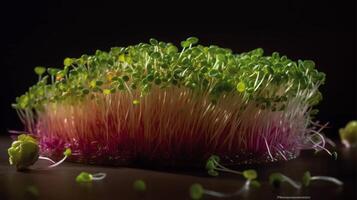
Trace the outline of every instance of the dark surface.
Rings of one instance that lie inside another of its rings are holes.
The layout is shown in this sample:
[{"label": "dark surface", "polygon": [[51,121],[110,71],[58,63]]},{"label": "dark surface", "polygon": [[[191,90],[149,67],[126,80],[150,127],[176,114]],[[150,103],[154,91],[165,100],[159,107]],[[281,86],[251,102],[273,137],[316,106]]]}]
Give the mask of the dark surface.
[{"label": "dark surface", "polygon": [[[243,185],[243,178],[222,173],[219,177],[206,177],[204,170],[155,170],[113,167],[103,167],[66,163],[56,168],[49,170],[34,170],[23,172],[17,172],[16,169],[8,164],[6,149],[10,146],[11,142],[10,138],[0,137],[0,200],[15,199],[42,199],[46,200],[53,199],[141,199],[190,199],[188,193],[190,185],[197,182],[202,184],[205,188],[217,191],[230,193],[233,192]],[[320,152],[316,155],[310,151],[303,152],[300,157],[292,161],[266,164],[257,166],[241,166],[236,169],[242,169],[253,168],[257,170],[259,175],[259,179],[262,183],[261,189],[253,189],[244,196],[239,196],[230,199],[279,199],[279,197],[306,197],[312,199],[356,199],[356,149],[349,149],[338,148],[338,159],[335,160],[324,152]],[[345,182],[342,188],[329,183],[321,182],[313,182],[309,188],[304,188],[298,191],[286,184],[282,185],[281,189],[274,189],[268,184],[267,180],[270,173],[275,172],[281,172],[291,177],[296,180],[300,180],[301,176],[306,170],[310,171],[312,175],[322,175],[333,176]],[[102,172],[107,173],[107,177],[101,181],[94,182],[91,184],[80,184],[76,183],[75,178],[81,171],[86,171],[91,173]],[[137,179],[143,179],[147,184],[147,191],[142,194],[135,192],[132,188],[132,183]],[[34,195],[31,191],[30,187],[36,187],[38,191],[38,195]],[[47,164],[42,162],[36,163],[36,167]],[[202,199],[218,199],[206,196]]]}]

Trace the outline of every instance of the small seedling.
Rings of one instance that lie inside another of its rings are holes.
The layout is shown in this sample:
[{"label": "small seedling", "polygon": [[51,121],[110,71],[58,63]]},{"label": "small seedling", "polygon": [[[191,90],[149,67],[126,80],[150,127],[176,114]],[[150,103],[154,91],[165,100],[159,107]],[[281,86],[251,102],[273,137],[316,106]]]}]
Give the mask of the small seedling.
[{"label": "small seedling", "polygon": [[146,184],[144,180],[138,179],[140,180],[135,180],[133,183],[133,188],[135,191],[142,192],[146,191]]},{"label": "small seedling", "polygon": [[330,182],[335,184],[339,186],[342,186],[343,184],[343,182],[336,178],[327,176],[311,176],[310,172],[308,171],[306,171],[303,176],[302,181],[303,185],[306,187],[308,187],[312,181],[320,180]]},{"label": "small seedling", "polygon": [[81,172],[76,178],[76,182],[81,183],[89,183],[93,181],[103,180],[106,176],[106,173],[99,173],[91,174],[87,172]]}]

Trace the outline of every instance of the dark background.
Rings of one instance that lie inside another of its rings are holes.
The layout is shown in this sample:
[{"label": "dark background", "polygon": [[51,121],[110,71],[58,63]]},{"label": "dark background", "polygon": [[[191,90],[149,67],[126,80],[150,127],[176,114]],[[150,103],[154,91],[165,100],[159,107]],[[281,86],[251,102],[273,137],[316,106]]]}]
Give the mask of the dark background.
[{"label": "dark background", "polygon": [[191,2],[177,1],[168,1],[161,3],[133,1],[124,3],[119,1],[115,4],[98,1],[94,3],[70,1],[57,1],[39,2],[29,1],[23,2],[15,1],[1,5],[1,62],[1,127],[0,134],[7,134],[8,129],[22,130],[15,111],[10,107],[16,96],[23,94],[37,80],[37,76],[33,73],[33,68],[38,65],[54,67],[61,67],[64,57],[78,57],[83,54],[92,54],[96,49],[107,50],[113,46],[125,46],[142,42],[146,42],[153,37],[163,41],[172,42],[176,44],[190,36],[195,36],[200,39],[200,43],[205,45],[214,44],[232,49],[235,52],[247,51],[261,46],[267,54],[277,51],[293,59],[310,59],[316,62],[318,70],[327,73],[327,80],[325,85],[321,87],[324,99],[318,107],[320,112],[317,118],[323,123],[330,122],[329,136],[337,138],[337,130],[348,121],[356,118],[356,8],[354,0],[337,3],[343,1],[310,1],[295,0],[281,2],[271,1],[263,3],[256,1],[249,3],[229,3],[221,1],[208,1],[195,4]]}]

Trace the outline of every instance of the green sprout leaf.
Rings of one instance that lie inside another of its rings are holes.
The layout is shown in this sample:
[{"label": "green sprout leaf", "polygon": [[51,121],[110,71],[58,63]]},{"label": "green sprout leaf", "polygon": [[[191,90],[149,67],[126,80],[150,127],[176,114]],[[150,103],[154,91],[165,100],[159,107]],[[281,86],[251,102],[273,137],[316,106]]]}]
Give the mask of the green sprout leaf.
[{"label": "green sprout leaf", "polygon": [[192,185],[191,184],[190,191],[190,195],[191,199],[197,200],[202,198],[204,193],[204,189],[201,184],[196,183]]},{"label": "green sprout leaf", "polygon": [[63,155],[68,157],[71,156],[72,152],[70,148],[66,148],[63,154]]},{"label": "green sprout leaf", "polygon": [[60,70],[61,69],[53,68],[49,68],[47,69],[48,73],[52,76],[55,76]]},{"label": "green sprout leaf", "polygon": [[245,170],[243,171],[243,175],[246,179],[251,180],[252,180],[256,179],[258,175],[257,174],[256,170],[250,169],[249,170]]},{"label": "green sprout leaf", "polygon": [[71,66],[74,62],[75,61],[71,58],[65,58],[63,63],[65,67],[66,66],[67,68],[67,66]]},{"label": "green sprout leaf", "polygon": [[146,185],[145,181],[144,181],[140,179],[139,180],[135,180],[133,184],[133,188],[135,191],[142,192],[146,191]]},{"label": "green sprout leaf", "polygon": [[197,37],[190,37],[186,40],[192,45],[197,44],[199,40]]},{"label": "green sprout leaf", "polygon": [[39,157],[39,148],[38,143],[36,139],[28,135],[22,134],[23,135],[19,135],[17,140],[13,142],[11,146],[8,150],[9,160],[10,165],[15,165],[18,171],[19,170],[23,170],[34,164],[38,159]]},{"label": "green sprout leaf", "polygon": [[305,187],[308,187],[310,184],[311,179],[311,175],[309,171],[306,171],[303,176],[302,178],[302,182]]},{"label": "green sprout leaf", "polygon": [[89,173],[85,172],[81,172],[76,178],[76,182],[81,183],[88,183],[93,181],[93,176]]},{"label": "green sprout leaf", "polygon": [[46,68],[41,66],[38,66],[34,68],[34,72],[38,75],[41,76],[46,72]]}]

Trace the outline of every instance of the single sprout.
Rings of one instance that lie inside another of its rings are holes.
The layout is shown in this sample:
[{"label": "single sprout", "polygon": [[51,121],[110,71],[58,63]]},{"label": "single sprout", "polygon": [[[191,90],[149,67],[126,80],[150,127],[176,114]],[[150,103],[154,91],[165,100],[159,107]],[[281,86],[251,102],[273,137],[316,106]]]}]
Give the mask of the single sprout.
[{"label": "single sprout", "polygon": [[22,134],[18,136],[17,140],[13,142],[11,146],[8,150],[9,160],[10,165],[15,165],[18,171],[19,170],[23,170],[34,164],[38,159],[39,157],[39,148],[38,143],[36,139],[30,136],[25,134]]},{"label": "single sprout", "polygon": [[210,156],[206,163],[206,169],[209,175],[214,176],[218,176],[219,174],[219,172],[217,171],[227,172],[235,174],[242,175],[248,180],[253,180],[257,178],[257,176],[258,176],[256,171],[252,169],[245,170],[242,172],[230,169],[225,167],[218,162],[220,162],[220,158],[216,155],[211,155],[213,156]]},{"label": "single sprout", "polygon": [[136,191],[140,192],[144,192],[146,189],[146,184],[143,180],[139,179],[140,180],[135,180],[133,183],[133,189]]},{"label": "single sprout", "polygon": [[197,200],[202,198],[202,197],[204,193],[204,189],[201,184],[196,183],[192,185],[191,184],[190,191],[190,195],[191,199]]},{"label": "single sprout", "polygon": [[300,189],[301,187],[300,183],[297,182],[286,176],[281,173],[271,173],[269,177],[269,183],[275,187],[277,188],[280,187],[281,183],[286,182],[290,184],[292,186],[297,189]]},{"label": "single sprout", "polygon": [[69,66],[73,64],[74,60],[70,58],[65,58],[63,63],[65,67],[66,66]]},{"label": "single sprout", "polygon": [[70,156],[71,156],[71,149],[67,148],[67,150],[66,148],[63,154],[65,156],[59,161],[58,162],[53,164],[49,166],[48,167],[48,168],[52,168],[57,166],[61,164]]},{"label": "single sprout", "polygon": [[87,172],[81,172],[76,178],[76,182],[81,183],[89,183],[93,181],[100,180],[104,179],[106,177],[106,173],[101,173],[91,174]]},{"label": "single sprout", "polygon": [[255,180],[251,180],[247,179],[242,187],[232,193],[224,193],[206,189],[200,184],[196,183],[190,186],[190,193],[191,199],[200,199],[204,196],[202,195],[207,195],[220,198],[224,198],[236,196],[240,195],[248,191],[249,191],[250,187],[251,186],[255,188],[261,187],[259,182]]},{"label": "single sprout", "polygon": [[348,148],[352,147],[357,146],[357,120],[353,120],[355,121],[351,121],[343,128],[339,129],[339,132],[342,143]]},{"label": "single sprout", "polygon": [[307,187],[309,186],[311,181],[317,180],[321,180],[333,183],[339,186],[342,186],[343,184],[343,182],[336,178],[327,176],[311,176],[310,172],[308,171],[306,171],[303,176],[302,178],[302,182],[305,187]]},{"label": "single sprout", "polygon": [[34,68],[34,72],[39,76],[39,81],[41,81],[42,77],[42,75],[46,72],[46,68],[41,66],[38,66]]}]

